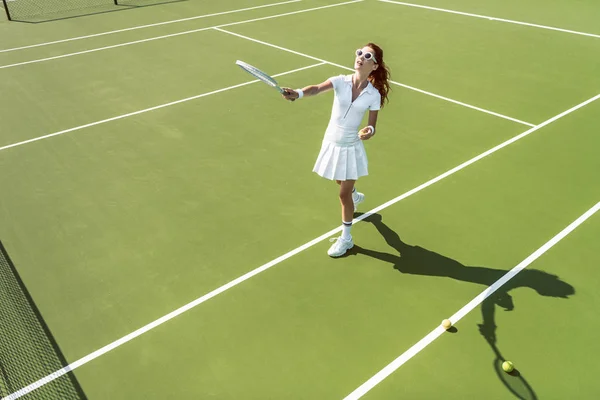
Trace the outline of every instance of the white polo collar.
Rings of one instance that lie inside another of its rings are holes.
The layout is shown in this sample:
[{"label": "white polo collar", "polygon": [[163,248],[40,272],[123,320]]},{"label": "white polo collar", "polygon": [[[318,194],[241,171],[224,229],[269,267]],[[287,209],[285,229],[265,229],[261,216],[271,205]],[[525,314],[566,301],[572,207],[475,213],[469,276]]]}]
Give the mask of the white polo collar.
[{"label": "white polo collar", "polygon": [[[377,89],[370,83],[372,82],[368,82],[368,84],[366,88],[364,90],[370,94],[373,94]],[[350,85],[351,87],[352,85],[352,78],[353,74],[348,75],[344,76],[344,81]]]}]

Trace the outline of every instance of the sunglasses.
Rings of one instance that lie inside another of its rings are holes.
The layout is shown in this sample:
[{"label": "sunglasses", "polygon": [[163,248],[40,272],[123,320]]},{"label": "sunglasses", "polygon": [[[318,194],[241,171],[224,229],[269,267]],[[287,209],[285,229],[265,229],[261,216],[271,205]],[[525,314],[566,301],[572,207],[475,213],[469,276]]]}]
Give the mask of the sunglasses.
[{"label": "sunglasses", "polygon": [[371,60],[375,63],[377,63],[376,59],[374,54],[370,52],[364,52],[360,49],[357,49],[356,52],[356,56],[361,57],[359,56],[364,56],[364,59],[367,60]]}]

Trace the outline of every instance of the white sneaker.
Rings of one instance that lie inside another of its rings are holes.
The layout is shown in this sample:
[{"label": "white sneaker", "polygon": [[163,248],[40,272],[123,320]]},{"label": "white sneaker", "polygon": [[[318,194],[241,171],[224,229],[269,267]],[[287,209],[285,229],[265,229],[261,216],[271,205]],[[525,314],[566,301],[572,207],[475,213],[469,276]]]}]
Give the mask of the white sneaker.
[{"label": "white sneaker", "polygon": [[357,211],[357,206],[364,201],[365,195],[362,193],[358,192],[354,192],[352,196],[354,204],[354,211]]},{"label": "white sneaker", "polygon": [[330,242],[336,241],[328,250],[328,255],[332,257],[337,257],[341,256],[346,253],[347,250],[351,249],[354,245],[352,238],[348,239],[343,239],[341,236],[336,238],[330,238]]}]

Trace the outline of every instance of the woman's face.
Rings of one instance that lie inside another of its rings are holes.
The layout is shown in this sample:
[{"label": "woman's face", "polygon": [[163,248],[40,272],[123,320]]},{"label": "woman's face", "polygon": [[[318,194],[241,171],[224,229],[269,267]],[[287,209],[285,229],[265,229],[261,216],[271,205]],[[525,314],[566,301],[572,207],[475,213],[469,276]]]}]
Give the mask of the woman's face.
[{"label": "woman's face", "polygon": [[356,51],[356,55],[354,68],[358,71],[364,71],[369,73],[377,68],[377,64],[375,58],[375,50],[368,46],[364,47]]}]

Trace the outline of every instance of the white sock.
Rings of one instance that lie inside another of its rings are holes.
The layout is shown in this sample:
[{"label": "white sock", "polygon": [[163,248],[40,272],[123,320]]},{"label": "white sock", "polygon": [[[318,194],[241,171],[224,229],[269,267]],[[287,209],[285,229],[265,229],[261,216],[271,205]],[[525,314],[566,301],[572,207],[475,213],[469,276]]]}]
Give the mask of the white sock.
[{"label": "white sock", "polygon": [[354,202],[357,200],[357,194],[356,189],[354,186],[352,193],[352,198]]},{"label": "white sock", "polygon": [[342,234],[341,238],[347,240],[351,239],[351,236],[350,231],[352,226],[352,222],[344,222],[343,220],[343,223],[342,228],[343,226]]}]

